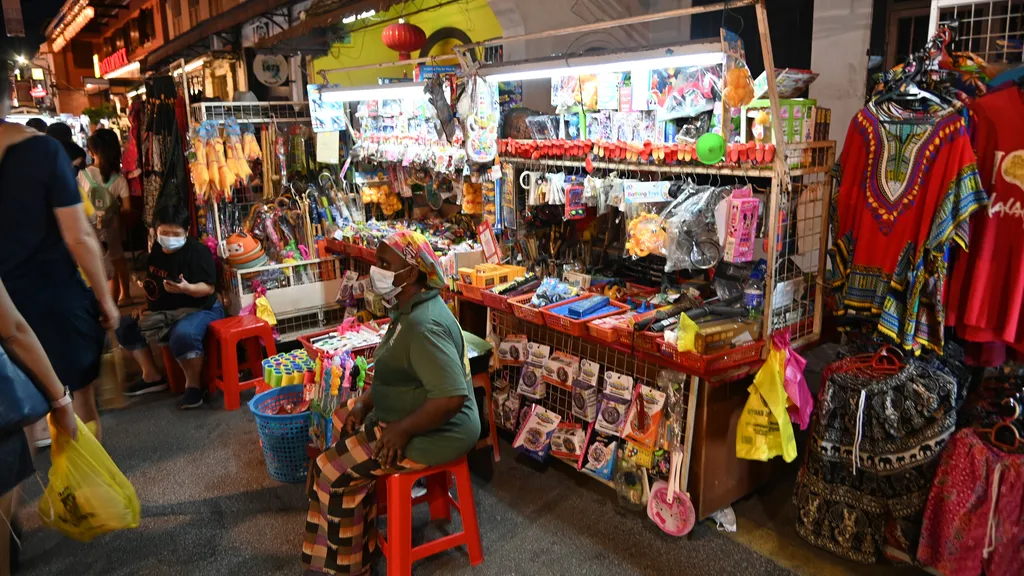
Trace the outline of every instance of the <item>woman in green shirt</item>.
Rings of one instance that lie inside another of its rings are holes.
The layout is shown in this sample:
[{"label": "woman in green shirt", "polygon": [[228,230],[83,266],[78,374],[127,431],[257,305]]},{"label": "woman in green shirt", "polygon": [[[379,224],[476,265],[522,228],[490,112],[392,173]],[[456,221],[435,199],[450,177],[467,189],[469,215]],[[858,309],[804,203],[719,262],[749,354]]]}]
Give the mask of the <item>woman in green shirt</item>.
[{"label": "woman in green shirt", "polygon": [[446,463],[468,453],[480,437],[479,413],[473,394],[466,343],[459,325],[437,291],[443,284],[439,260],[422,234],[404,230],[389,237],[376,251],[377,264],[369,271],[373,288],[388,304],[391,323],[375,355],[375,372],[371,390],[335,412],[333,419],[335,443],[314,461],[307,488],[310,501],[302,554],[303,569],[309,572],[333,574],[368,574],[377,545],[374,484],[377,476]]}]

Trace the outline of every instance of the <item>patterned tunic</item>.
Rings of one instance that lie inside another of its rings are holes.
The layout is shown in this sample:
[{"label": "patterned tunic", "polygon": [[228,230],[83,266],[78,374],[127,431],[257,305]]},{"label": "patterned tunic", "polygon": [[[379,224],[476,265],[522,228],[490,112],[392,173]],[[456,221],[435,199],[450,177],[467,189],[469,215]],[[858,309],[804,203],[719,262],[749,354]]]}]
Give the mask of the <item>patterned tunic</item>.
[{"label": "patterned tunic", "polygon": [[870,104],[853,118],[840,161],[841,180],[832,199],[833,246],[830,252],[837,275],[833,285],[838,302],[837,315],[876,322],[878,330],[909,350],[919,351],[922,346],[942,351],[942,307],[948,250],[953,240],[966,250],[968,217],[986,202],[963,119],[953,108],[937,115],[916,115],[892,108]]}]

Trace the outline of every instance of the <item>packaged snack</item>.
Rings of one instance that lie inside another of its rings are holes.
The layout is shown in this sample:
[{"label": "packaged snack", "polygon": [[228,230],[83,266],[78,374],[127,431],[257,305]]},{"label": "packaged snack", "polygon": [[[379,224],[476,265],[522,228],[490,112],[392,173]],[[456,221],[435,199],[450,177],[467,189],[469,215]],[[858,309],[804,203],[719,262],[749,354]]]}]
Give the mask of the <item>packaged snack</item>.
[{"label": "packaged snack", "polygon": [[611,480],[617,458],[618,438],[606,436],[599,434],[592,434],[590,442],[584,455],[584,470],[599,478],[606,480]]},{"label": "packaged snack", "polygon": [[513,334],[506,337],[504,341],[498,346],[498,361],[500,365],[521,366],[526,360],[528,355],[527,348],[527,336],[520,334]]},{"label": "packaged snack", "polygon": [[[649,449],[655,448],[661,424],[666,394],[656,389],[641,385],[639,393],[631,405],[625,426],[624,437]],[[643,412],[644,416],[641,423],[639,406],[642,404],[644,408]]]},{"label": "packaged snack", "polygon": [[577,423],[561,422],[554,432],[551,439],[551,451],[557,457],[574,461],[579,469],[581,459],[586,445],[586,432],[581,423]]},{"label": "packaged snack", "polygon": [[580,358],[557,350],[547,361],[544,366],[543,378],[547,383],[567,389],[569,389],[579,373],[580,367]]},{"label": "packaged snack", "polygon": [[622,398],[606,392],[601,395],[601,402],[599,406],[595,423],[595,428],[599,431],[606,434],[617,436],[621,436],[626,420],[626,415],[629,410],[630,404],[630,398]]},{"label": "packaged snack", "polygon": [[523,365],[520,377],[517,390],[520,395],[535,399],[542,399],[546,393],[546,384],[543,378],[544,369],[542,364],[536,364],[532,362],[528,362]]},{"label": "packaged snack", "polygon": [[513,442],[513,447],[530,456],[540,461],[544,460],[551,448],[551,438],[561,419],[558,415],[537,405],[533,405],[524,423]]}]

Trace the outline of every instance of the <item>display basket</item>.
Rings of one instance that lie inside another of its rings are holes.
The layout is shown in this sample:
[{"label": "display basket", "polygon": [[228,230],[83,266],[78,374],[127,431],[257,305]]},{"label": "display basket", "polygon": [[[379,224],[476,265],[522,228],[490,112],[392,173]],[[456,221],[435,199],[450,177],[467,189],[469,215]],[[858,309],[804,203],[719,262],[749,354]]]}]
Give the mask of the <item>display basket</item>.
[{"label": "display basket", "polygon": [[481,291],[481,297],[483,304],[489,308],[508,313],[512,313],[512,308],[507,297],[497,294],[490,290]]},{"label": "display basket", "polygon": [[457,287],[462,296],[470,300],[479,302],[482,301],[481,293],[483,288],[462,282],[456,282]]},{"label": "display basket", "polygon": [[599,340],[610,343],[618,343],[618,336],[617,331],[613,328],[608,328],[591,322],[587,325],[587,329],[591,336]]},{"label": "display basket", "polygon": [[639,332],[633,331],[633,345],[636,350],[657,355],[661,353],[662,345],[664,341],[663,334],[658,332],[643,331]]},{"label": "display basket", "polygon": [[349,256],[354,257],[358,257],[361,250],[361,246],[350,242],[344,242],[344,253]]},{"label": "display basket", "polygon": [[268,473],[276,481],[288,483],[298,483],[306,480],[309,464],[309,459],[306,448],[308,442],[310,423],[310,411],[289,415],[273,415],[273,410],[286,403],[300,403],[303,399],[303,385],[296,385],[272,389],[257,395],[248,402],[249,408],[255,418]]},{"label": "display basket", "polygon": [[541,309],[530,306],[531,301],[534,293],[531,293],[510,298],[507,301],[516,317],[528,322],[539,325],[544,325],[545,321]]},{"label": "display basket", "polygon": [[702,355],[695,352],[679,352],[675,345],[661,340],[661,351],[662,355],[671,359],[682,366],[686,370],[697,374],[708,375],[719,373],[760,359],[764,341],[758,341],[742,346],[726,350],[709,355]]},{"label": "display basket", "polygon": [[[299,336],[298,340],[311,358],[317,358],[319,355],[319,350],[311,343],[314,339],[331,334],[337,330],[337,326],[332,328]],[[370,345],[350,350],[354,357],[362,356],[371,359],[378,345]],[[372,320],[371,324],[375,325],[379,328],[385,327],[390,323],[389,319]]]},{"label": "display basket", "polygon": [[357,246],[357,253],[354,255],[358,258],[370,263],[376,263],[376,248],[371,248],[364,245],[359,245],[361,246]]},{"label": "display basket", "polygon": [[541,309],[545,324],[552,329],[576,336],[582,336],[587,333],[587,324],[595,320],[622,313],[629,310],[629,306],[610,300],[608,305],[616,308],[616,310],[578,320],[555,313],[553,310],[575,302],[584,300],[593,297],[592,293],[555,303]]}]

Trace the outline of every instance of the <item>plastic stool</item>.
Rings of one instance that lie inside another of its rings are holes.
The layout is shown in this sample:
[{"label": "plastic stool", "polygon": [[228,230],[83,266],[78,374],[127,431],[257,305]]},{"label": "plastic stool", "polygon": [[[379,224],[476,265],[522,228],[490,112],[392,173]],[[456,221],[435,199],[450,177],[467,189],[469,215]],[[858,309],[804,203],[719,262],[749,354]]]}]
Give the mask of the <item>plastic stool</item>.
[{"label": "plastic stool", "polygon": [[[258,339],[262,338],[269,356],[277,354],[271,326],[255,316],[247,315],[226,318],[212,322],[209,326],[207,334],[207,361],[206,368],[210,394],[219,388],[224,394],[224,409],[235,410],[240,407],[240,394],[242,390],[256,387],[257,383],[262,380],[262,360],[265,358]],[[255,378],[243,382],[239,382],[239,369],[236,345],[241,342],[245,342],[247,363],[241,368],[248,368]]]},{"label": "plastic stool", "polygon": [[169,346],[160,346],[162,358],[170,390],[175,394],[179,394],[184,392],[186,385],[186,380],[184,372],[171,352]]},{"label": "plastic stool", "polygon": [[483,388],[485,395],[485,401],[487,405],[487,411],[489,426],[489,430],[488,437],[478,441],[475,447],[477,449],[489,446],[493,449],[494,462],[500,461],[500,448],[498,439],[494,408],[492,397],[492,385],[490,377],[487,371],[472,375],[472,384],[474,388]]},{"label": "plastic stool", "polygon": [[[463,456],[453,462],[420,470],[394,474],[378,479],[377,484],[378,496],[377,501],[378,515],[388,515],[387,537],[379,532],[378,539],[386,561],[388,576],[409,576],[414,562],[457,546],[466,545],[471,565],[476,566],[483,562],[483,553],[467,458]],[[425,502],[429,503],[431,520],[451,521],[451,507],[459,511],[463,526],[463,531],[412,548],[412,506]],[[415,480],[426,477],[427,494],[413,501],[411,493]],[[453,499],[449,491],[449,475],[454,475],[459,501]]]}]

